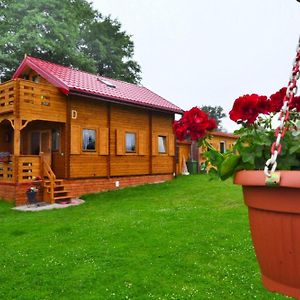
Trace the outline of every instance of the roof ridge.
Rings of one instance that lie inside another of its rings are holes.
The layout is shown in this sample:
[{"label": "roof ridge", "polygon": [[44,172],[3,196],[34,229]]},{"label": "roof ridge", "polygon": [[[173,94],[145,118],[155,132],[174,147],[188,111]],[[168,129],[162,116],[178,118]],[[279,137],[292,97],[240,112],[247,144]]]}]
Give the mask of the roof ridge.
[{"label": "roof ridge", "polygon": [[104,76],[102,75],[93,73],[75,68],[71,66],[67,66],[63,65],[53,62],[49,61],[39,58],[33,56],[27,55],[27,59],[31,59],[38,60],[45,63],[52,64],[56,66],[61,68],[61,67],[69,69],[73,71],[79,72],[98,77],[105,79],[116,81],[123,83],[130,84],[128,85],[133,85],[141,87],[145,87],[142,85],[140,85],[136,83],[133,83],[122,80]]}]

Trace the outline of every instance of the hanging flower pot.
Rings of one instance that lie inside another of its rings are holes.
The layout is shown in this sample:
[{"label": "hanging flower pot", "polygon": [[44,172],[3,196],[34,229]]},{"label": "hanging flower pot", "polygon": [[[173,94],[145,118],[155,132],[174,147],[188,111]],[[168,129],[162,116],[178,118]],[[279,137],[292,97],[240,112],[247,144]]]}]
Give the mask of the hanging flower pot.
[{"label": "hanging flower pot", "polygon": [[[233,107],[229,114],[231,119],[241,125],[240,129],[235,132],[239,137],[232,149],[228,149],[223,155],[209,143],[209,136],[203,128],[207,128],[207,119],[200,113],[194,114],[195,108],[185,113],[181,120],[174,122],[174,130],[178,139],[190,138],[192,140],[198,140],[199,146],[207,149],[205,154],[210,168],[208,172],[219,177],[224,180],[235,174],[234,183],[243,186],[244,201],[248,207],[250,228],[254,247],[261,271],[263,284],[267,289],[285,294],[300,299],[300,97],[296,96],[297,90],[297,81],[300,76],[300,39],[290,79],[287,88],[283,88],[269,97],[252,94],[245,95],[235,100]],[[278,126],[275,130],[272,121],[274,117],[278,119]]]},{"label": "hanging flower pot", "polygon": [[245,203],[248,207],[250,229],[253,243],[256,255],[261,271],[263,285],[271,291],[279,292],[300,299],[300,196],[300,171],[280,171],[280,187],[268,187],[265,183],[265,175],[263,171],[240,171],[236,173],[234,180],[235,184],[242,185],[244,198]]}]

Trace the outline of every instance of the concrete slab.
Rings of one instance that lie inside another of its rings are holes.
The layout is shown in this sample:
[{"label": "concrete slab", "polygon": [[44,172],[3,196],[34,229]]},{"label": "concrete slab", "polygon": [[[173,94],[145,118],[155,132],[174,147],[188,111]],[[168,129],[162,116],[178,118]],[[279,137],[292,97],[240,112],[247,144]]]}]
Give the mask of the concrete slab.
[{"label": "concrete slab", "polygon": [[57,209],[66,208],[72,206],[76,206],[84,203],[85,201],[81,199],[72,199],[71,202],[64,202],[52,204],[47,203],[43,202],[40,203],[27,205],[19,206],[12,208],[12,209],[20,211],[29,212],[33,212],[46,210]]}]

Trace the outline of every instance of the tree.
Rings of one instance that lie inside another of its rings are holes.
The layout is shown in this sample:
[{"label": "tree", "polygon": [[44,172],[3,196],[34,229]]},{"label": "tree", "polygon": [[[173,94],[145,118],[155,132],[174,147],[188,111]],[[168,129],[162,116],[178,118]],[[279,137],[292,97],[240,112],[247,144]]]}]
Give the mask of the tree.
[{"label": "tree", "polygon": [[23,58],[25,53],[29,55],[67,66],[71,66],[86,71],[135,83],[140,81],[140,66],[132,59],[134,52],[134,46],[130,36],[123,31],[119,22],[108,17],[104,17],[98,12],[92,8],[91,4],[84,0],[0,0],[0,75],[3,81],[9,79]]},{"label": "tree", "polygon": [[206,105],[201,107],[201,110],[205,111],[209,116],[211,118],[217,119],[216,120],[218,128],[219,131],[223,130],[221,123],[223,118],[227,116],[226,115],[223,111],[224,111],[222,107],[220,106],[209,106]]}]

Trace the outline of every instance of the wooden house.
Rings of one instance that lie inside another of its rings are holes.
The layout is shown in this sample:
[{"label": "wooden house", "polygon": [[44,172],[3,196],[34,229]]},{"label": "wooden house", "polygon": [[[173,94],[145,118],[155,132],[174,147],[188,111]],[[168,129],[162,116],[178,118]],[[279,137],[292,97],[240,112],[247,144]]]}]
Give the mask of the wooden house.
[{"label": "wooden house", "polygon": [[144,87],[83,72],[27,56],[20,65],[11,80],[0,85],[0,199],[15,200],[17,206],[26,203],[26,190],[30,185],[34,185],[36,177],[41,177],[39,193],[39,200],[53,203],[79,196],[86,193],[96,192],[131,185],[170,180],[176,171],[175,148],[175,141],[172,128],[175,113],[182,113],[181,109]]},{"label": "wooden house", "polygon": [[[186,140],[182,141],[177,140],[176,147],[177,153],[176,157],[177,161],[177,166],[176,170],[177,174],[182,174],[186,166],[189,168],[193,166],[196,162],[196,168],[199,173],[201,169],[201,164],[203,164],[206,160],[205,156],[202,154],[207,150],[202,147],[198,147],[198,143],[194,141]],[[235,134],[215,131],[210,133],[211,138],[209,141],[214,148],[222,153],[224,153],[232,147],[238,138]],[[192,168],[191,173],[192,175],[196,169]]]},{"label": "wooden house", "polygon": [[[231,133],[221,132],[215,131],[210,134],[211,138],[210,142],[213,147],[222,153],[224,153],[232,147],[238,138],[238,136]],[[205,149],[199,148],[199,162],[201,163],[205,162],[205,157],[203,157],[203,152],[207,150]]]}]

